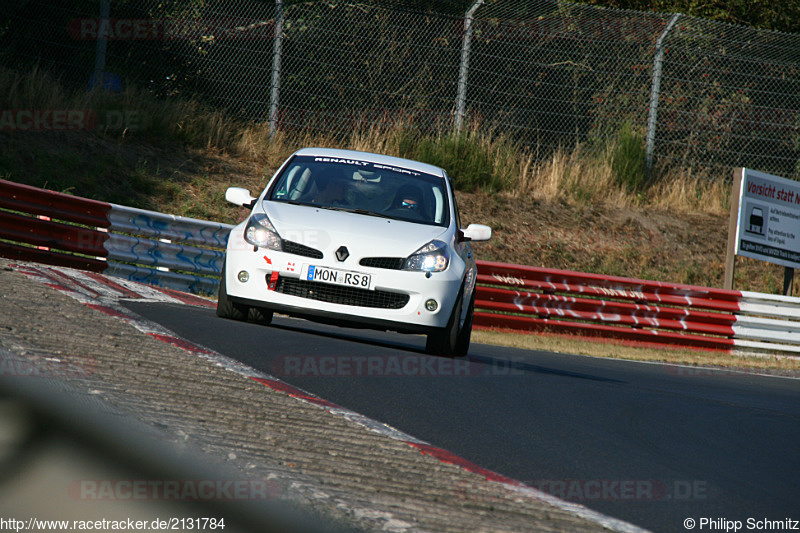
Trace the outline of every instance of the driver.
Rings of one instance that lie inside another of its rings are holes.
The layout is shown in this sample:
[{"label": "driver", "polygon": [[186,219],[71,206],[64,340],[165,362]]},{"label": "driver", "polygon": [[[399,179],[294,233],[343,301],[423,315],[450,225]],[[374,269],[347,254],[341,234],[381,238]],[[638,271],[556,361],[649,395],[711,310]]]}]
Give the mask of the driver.
[{"label": "driver", "polygon": [[407,210],[421,214],[421,192],[418,187],[411,185],[403,185],[398,190],[396,194],[393,209]]}]

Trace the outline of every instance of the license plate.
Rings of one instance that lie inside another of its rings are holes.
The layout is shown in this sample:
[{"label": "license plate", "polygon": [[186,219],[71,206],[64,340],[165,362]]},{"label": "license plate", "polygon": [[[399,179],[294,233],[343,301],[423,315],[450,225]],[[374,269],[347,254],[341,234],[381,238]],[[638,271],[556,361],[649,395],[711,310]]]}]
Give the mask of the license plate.
[{"label": "license plate", "polygon": [[303,279],[310,281],[320,282],[366,289],[373,290],[372,280],[372,276],[368,274],[325,267],[314,265],[309,265],[304,268],[302,275]]}]

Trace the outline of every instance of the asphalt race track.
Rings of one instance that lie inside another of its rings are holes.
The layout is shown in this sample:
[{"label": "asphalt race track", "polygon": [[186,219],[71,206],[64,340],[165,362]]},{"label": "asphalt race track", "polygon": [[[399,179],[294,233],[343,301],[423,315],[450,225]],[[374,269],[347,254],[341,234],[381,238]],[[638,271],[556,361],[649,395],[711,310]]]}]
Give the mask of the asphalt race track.
[{"label": "asphalt race track", "polygon": [[[684,520],[693,518],[699,531],[702,519],[753,521],[755,525],[800,518],[800,380],[721,371],[601,359],[473,344],[465,361],[425,356],[423,337],[331,327],[278,316],[271,327],[219,319],[212,310],[167,304],[128,302],[127,308],[168,328],[183,337],[245,363],[328,400],[385,423],[483,466],[562,498],[655,531],[685,531]],[[703,529],[724,529],[724,522],[707,522]]]}]

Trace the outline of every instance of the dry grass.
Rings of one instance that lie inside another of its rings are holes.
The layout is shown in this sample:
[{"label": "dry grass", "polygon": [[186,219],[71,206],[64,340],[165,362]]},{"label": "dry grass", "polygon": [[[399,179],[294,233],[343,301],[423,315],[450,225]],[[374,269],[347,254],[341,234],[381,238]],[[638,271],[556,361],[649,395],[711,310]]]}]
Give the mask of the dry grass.
[{"label": "dry grass", "polygon": [[738,356],[724,351],[692,350],[676,347],[650,346],[625,344],[607,339],[590,339],[566,335],[513,333],[505,331],[474,329],[472,338],[473,342],[533,350],[635,361],[665,363],[694,367],[701,372],[686,371],[685,376],[703,375],[702,369],[734,369],[738,371],[760,374],[800,377],[800,358],[776,354],[764,354],[757,356],[751,353],[746,355]]},{"label": "dry grass", "polygon": [[675,209],[685,212],[701,212],[709,214],[727,215],[729,213],[731,188],[730,182],[723,179],[712,179],[701,177],[688,177],[677,171],[668,171],[663,174],[659,180],[647,190],[648,197],[647,204],[662,210]]},{"label": "dry grass", "polygon": [[[131,87],[120,94],[73,92],[65,90],[58,80],[37,67],[26,73],[0,69],[0,105],[7,109],[24,108],[63,109],[67,108],[120,109],[142,116],[138,130],[96,131],[99,136],[119,143],[130,142],[173,145],[177,143],[187,148],[221,153],[260,165],[270,173],[295,149],[302,146],[340,147],[422,159],[446,167],[462,190],[504,191],[510,195],[578,206],[601,205],[620,208],[631,207],[716,214],[726,214],[729,200],[728,187],[724,180],[687,177],[688,173],[678,170],[663,172],[644,189],[633,191],[620,184],[613,168],[614,155],[620,139],[609,139],[599,147],[564,147],[545,157],[540,157],[538,147],[525,147],[477,122],[470,123],[464,133],[457,137],[447,130],[430,135],[420,135],[411,121],[390,124],[361,124],[344,141],[340,136],[310,131],[270,134],[268,124],[242,121],[223,110],[209,108],[197,102],[178,99],[156,99]],[[3,169],[13,174],[17,169]]]},{"label": "dry grass", "polygon": [[525,195],[547,202],[565,202],[572,205],[602,204],[611,207],[631,207],[640,203],[639,197],[627,191],[617,183],[612,170],[610,147],[601,154],[591,154],[580,146],[570,150],[561,148],[548,158],[537,162],[529,154],[523,168],[525,173],[519,176],[513,193],[518,196]]}]

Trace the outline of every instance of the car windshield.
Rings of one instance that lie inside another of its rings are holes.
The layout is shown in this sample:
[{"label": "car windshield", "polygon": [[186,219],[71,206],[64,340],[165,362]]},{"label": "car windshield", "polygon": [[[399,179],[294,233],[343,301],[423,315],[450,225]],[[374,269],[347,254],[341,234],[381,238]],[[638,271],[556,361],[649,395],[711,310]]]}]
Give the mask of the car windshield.
[{"label": "car windshield", "polygon": [[449,224],[449,212],[444,178],[405,168],[351,159],[315,156],[296,156],[277,179],[268,194],[269,200],[330,209],[356,212],[361,214],[385,217],[423,224],[445,226]]}]

